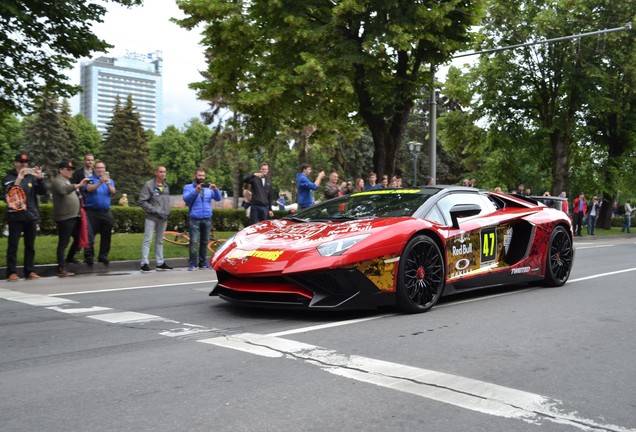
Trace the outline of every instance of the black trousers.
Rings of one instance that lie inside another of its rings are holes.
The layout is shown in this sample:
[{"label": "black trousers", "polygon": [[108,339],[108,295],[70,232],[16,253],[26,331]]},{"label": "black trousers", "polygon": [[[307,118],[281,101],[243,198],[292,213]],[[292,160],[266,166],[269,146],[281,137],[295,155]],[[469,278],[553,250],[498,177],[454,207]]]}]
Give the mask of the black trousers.
[{"label": "black trousers", "polygon": [[[56,221],[58,236],[57,254],[56,255],[58,267],[65,267],[64,257],[65,259],[65,251],[70,241],[72,235],[75,245],[78,241],[79,237],[80,221],[80,217],[75,217],[61,221]],[[67,260],[72,260],[74,257],[74,253],[70,248]]]},{"label": "black trousers", "polygon": [[85,210],[91,229],[89,233],[89,246],[85,253],[85,258],[91,261],[94,257],[94,240],[96,235],[100,234],[100,245],[99,249],[98,260],[108,259],[111,245],[112,230],[114,223],[114,218],[110,210],[98,210],[87,207]]},{"label": "black trousers", "polygon": [[9,233],[7,251],[7,272],[6,276],[8,277],[12,274],[17,273],[17,255],[20,238],[24,234],[24,277],[35,270],[34,262],[35,252],[35,240],[37,233],[37,220],[31,221],[8,221],[8,229]]}]

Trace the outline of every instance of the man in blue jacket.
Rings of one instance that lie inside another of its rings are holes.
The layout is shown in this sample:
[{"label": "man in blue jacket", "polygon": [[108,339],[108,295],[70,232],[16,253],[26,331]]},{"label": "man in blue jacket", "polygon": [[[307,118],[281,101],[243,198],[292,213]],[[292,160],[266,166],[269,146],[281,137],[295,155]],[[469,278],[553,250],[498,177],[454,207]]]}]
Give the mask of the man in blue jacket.
[{"label": "man in blue jacket", "polygon": [[324,171],[320,171],[314,183],[308,177],[312,170],[312,166],[304,162],[301,166],[301,172],[296,175],[298,208],[300,210],[311,207],[313,204],[313,196],[312,191],[318,189],[322,179],[325,175]]},{"label": "man in blue jacket", "polygon": [[195,171],[195,178],[194,182],[185,186],[182,197],[189,209],[189,234],[190,238],[189,253],[189,265],[188,270],[192,271],[198,268],[205,269],[211,269],[210,265],[207,261],[207,246],[210,240],[210,235],[212,224],[212,207],[211,202],[213,198],[216,201],[221,201],[222,196],[220,190],[213,184],[205,182],[205,172],[201,167]]}]

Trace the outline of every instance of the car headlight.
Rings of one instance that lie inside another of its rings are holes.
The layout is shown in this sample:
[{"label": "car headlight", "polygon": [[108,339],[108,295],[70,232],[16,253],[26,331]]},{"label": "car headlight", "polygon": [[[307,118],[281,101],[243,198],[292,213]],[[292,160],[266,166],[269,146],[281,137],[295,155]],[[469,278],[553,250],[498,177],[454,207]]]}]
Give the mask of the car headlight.
[{"label": "car headlight", "polygon": [[335,256],[343,254],[347,250],[359,242],[366,238],[371,234],[364,234],[355,236],[343,238],[335,241],[330,242],[320,245],[317,249],[319,253],[323,256]]}]

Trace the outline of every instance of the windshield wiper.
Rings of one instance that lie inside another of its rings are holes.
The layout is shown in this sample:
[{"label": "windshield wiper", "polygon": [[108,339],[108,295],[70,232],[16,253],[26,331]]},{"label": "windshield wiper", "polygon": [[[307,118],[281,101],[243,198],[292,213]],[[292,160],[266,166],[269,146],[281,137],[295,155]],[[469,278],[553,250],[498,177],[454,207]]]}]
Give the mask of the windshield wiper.
[{"label": "windshield wiper", "polygon": [[296,216],[288,216],[284,218],[287,219],[297,222],[307,222],[307,219],[300,218]]}]

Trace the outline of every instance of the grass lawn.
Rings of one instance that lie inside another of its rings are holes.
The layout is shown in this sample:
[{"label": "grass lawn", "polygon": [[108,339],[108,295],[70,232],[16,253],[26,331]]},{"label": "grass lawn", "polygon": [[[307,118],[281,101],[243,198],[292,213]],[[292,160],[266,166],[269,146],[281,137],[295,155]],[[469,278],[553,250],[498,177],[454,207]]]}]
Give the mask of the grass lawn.
[{"label": "grass lawn", "polygon": [[[144,235],[142,234],[113,234],[111,242],[111,250],[109,256],[110,261],[131,260],[141,261],[141,247]],[[55,264],[57,261],[56,256],[57,240],[57,236],[38,236],[36,239],[35,249],[36,249],[35,259],[36,265],[41,264]],[[184,246],[174,245],[164,241],[164,258],[188,258],[188,247]],[[0,237],[0,267],[6,267],[7,237]],[[23,265],[23,242],[21,238],[18,253],[18,266]],[[215,238],[225,239],[234,234],[233,232],[214,232]],[[150,259],[154,261],[154,239],[150,251]],[[99,248],[99,236],[96,237],[96,249]],[[83,260],[83,256],[80,252],[78,259]]]}]

